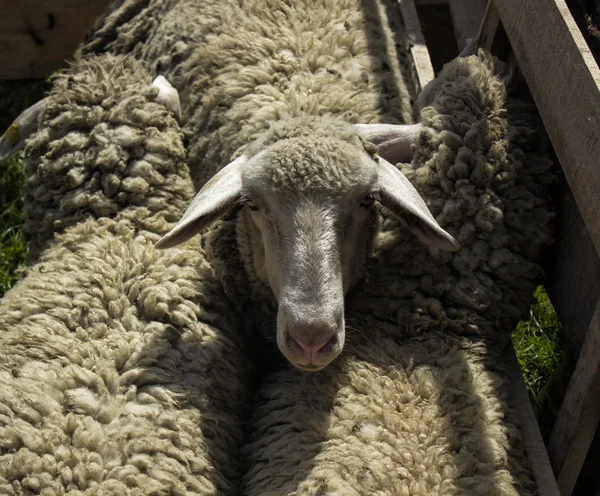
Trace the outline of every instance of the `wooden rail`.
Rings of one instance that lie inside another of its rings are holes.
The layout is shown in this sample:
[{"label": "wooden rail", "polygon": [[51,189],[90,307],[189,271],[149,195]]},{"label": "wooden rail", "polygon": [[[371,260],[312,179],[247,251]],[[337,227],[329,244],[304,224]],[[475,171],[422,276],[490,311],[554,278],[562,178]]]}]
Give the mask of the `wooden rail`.
[{"label": "wooden rail", "polygon": [[600,71],[583,37],[563,0],[494,0],[516,57],[528,84],[587,228],[593,241],[596,251],[600,256],[600,224],[598,214],[600,210]]},{"label": "wooden rail", "polygon": [[[589,274],[597,271],[600,252],[600,120],[600,71],[564,0],[494,0],[521,71],[524,75],[557,155],[583,221],[575,235],[584,243],[588,232],[595,252],[587,255],[591,262],[589,267],[583,266],[579,255],[585,244],[581,248],[574,245],[567,249],[564,264],[573,289],[583,298],[580,286],[591,287],[599,283],[589,280]],[[566,496],[572,493],[595,431],[600,421],[600,303],[596,292],[586,303],[586,316],[593,310],[587,330],[577,333],[579,342],[583,334],[583,343],[576,367],[549,441],[549,452],[561,494]],[[569,302],[570,311],[574,312],[578,303],[567,287],[554,293]],[[571,211],[573,221],[578,217]],[[563,302],[557,302],[558,309]]]},{"label": "wooden rail", "polygon": [[419,19],[413,0],[399,0],[402,15],[408,39],[411,44],[411,53],[415,66],[419,85],[421,89],[428,83],[433,80],[435,75],[427,47],[423,36]]},{"label": "wooden rail", "polygon": [[20,0],[16,1],[0,0],[0,74],[0,79],[44,78],[59,68],[65,67],[79,44],[97,17],[105,11],[111,0]]},{"label": "wooden rail", "polygon": [[559,491],[539,428],[527,391],[512,343],[509,343],[505,352],[506,362],[511,382],[512,396],[513,402],[519,414],[523,439],[536,483],[541,496],[560,496]]},{"label": "wooden rail", "polygon": [[459,51],[465,47],[467,40],[476,36],[479,31],[481,22],[483,18],[487,3],[487,0],[449,0],[449,5],[452,16],[452,20]]},{"label": "wooden rail", "polygon": [[596,308],[573,375],[570,382],[549,441],[548,447],[554,469],[558,476],[558,484],[562,495],[568,495],[572,492],[592,441],[600,420],[600,301]]}]

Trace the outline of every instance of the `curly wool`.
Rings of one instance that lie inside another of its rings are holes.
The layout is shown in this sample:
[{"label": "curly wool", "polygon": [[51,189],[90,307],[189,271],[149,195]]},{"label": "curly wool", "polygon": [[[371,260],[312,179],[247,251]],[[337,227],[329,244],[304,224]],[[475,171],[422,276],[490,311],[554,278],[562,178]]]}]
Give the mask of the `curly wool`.
[{"label": "curly wool", "polygon": [[24,200],[26,217],[25,231],[31,239],[32,252],[38,253],[56,233],[92,215],[96,217],[112,217],[126,206],[145,208],[143,215],[132,208],[150,231],[160,229],[165,222],[174,222],[189,201],[190,190],[185,178],[177,172],[185,153],[181,143],[181,131],[164,106],[156,101],[158,89],[150,85],[150,76],[132,59],[106,59],[106,63],[99,63],[93,58],[81,61],[71,72],[58,76],[44,110],[39,131],[29,140],[26,152],[27,192]]},{"label": "curly wool", "polygon": [[[249,399],[251,368],[237,330],[240,325],[200,247],[190,245],[161,253],[154,248],[155,241],[172,227],[194,194],[184,157],[180,128],[165,108],[155,102],[156,93],[145,70],[131,58],[105,56],[81,61],[56,83],[38,132],[29,143],[26,153],[29,192],[26,199],[30,229],[38,229],[37,246],[46,246],[25,277],[0,301],[0,493],[8,495],[43,494],[126,494],[144,496],[151,494],[208,495],[237,494],[241,468],[237,452],[242,440],[240,421]],[[68,175],[78,168],[82,181],[73,184]]]},{"label": "curly wool", "polygon": [[393,123],[412,122],[411,96],[416,97],[415,81],[407,77],[413,68],[408,55],[410,47],[403,26],[396,26],[394,35],[388,26],[392,17],[401,18],[397,4],[356,0],[302,0],[289,3],[273,0],[194,2],[190,0],[153,0],[149,2],[125,1],[100,20],[79,53],[106,51],[113,53],[132,53],[154,73],[163,73],[180,93],[185,133],[188,140],[188,164],[197,187],[202,185],[237,153],[268,130],[273,122],[305,113],[315,116],[334,115],[350,123],[388,122]]},{"label": "curly wool", "polygon": [[543,136],[534,107],[507,94],[508,75],[500,63],[483,54],[449,63],[440,75],[440,87],[432,105],[422,112],[423,130],[416,145],[414,163],[401,167],[429,204],[439,223],[460,241],[463,248],[455,254],[425,248],[384,211],[373,257],[369,262],[369,281],[349,295],[346,306],[348,329],[345,352],[324,370],[311,376],[289,367],[266,378],[259,392],[250,430],[250,440],[242,452],[248,460],[244,494],[329,495],[501,495],[536,494],[518,427],[519,420],[510,399],[502,352],[509,333],[530,303],[535,283],[541,274],[540,254],[551,241],[551,213],[549,195],[552,163],[539,154]]},{"label": "curly wool", "polygon": [[[532,107],[515,101],[506,93],[507,76],[493,60],[482,57],[450,64],[442,76],[439,95],[421,116],[426,128],[420,136],[413,165],[402,168],[420,190],[441,225],[461,241],[464,249],[453,255],[425,248],[383,211],[368,283],[347,298],[348,343],[345,353],[321,373],[310,376],[288,368],[268,377],[260,390],[244,456],[248,459],[245,494],[531,494],[535,491],[518,433],[516,413],[509,403],[500,350],[509,330],[529,305],[539,267],[540,250],[549,242],[551,215],[547,199],[550,162],[540,157],[537,118]],[[265,2],[230,2],[192,6],[193,2],[124,0],[100,23],[82,50],[131,51],[153,71],[164,73],[181,94],[190,165],[197,185],[203,184],[213,173],[265,132],[273,122],[300,115],[333,115],[349,122],[410,122],[409,95],[396,66],[386,68],[389,32],[376,43],[374,33],[381,30],[383,6],[361,15],[362,2],[310,2],[311,15],[299,15],[309,3],[295,2],[293,7]],[[274,303],[268,288],[258,287],[248,266],[248,245],[231,217],[203,236],[212,265],[238,309],[243,308],[251,286],[255,321],[264,322]],[[185,21],[195,8],[197,24]]]}]

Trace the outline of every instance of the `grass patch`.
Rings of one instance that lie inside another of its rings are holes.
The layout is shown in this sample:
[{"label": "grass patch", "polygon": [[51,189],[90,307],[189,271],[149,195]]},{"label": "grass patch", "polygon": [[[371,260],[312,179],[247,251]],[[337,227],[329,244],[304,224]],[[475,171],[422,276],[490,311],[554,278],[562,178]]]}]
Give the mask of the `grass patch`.
[{"label": "grass patch", "polygon": [[[22,229],[24,218],[22,211],[22,198],[25,188],[25,178],[21,153],[16,153],[4,161],[0,162],[0,297],[18,280],[18,269],[26,262],[28,254],[28,245],[22,234]],[[41,99],[50,87],[55,74],[45,80],[34,80],[4,81],[0,82],[0,132],[4,132],[17,116],[25,109]]]},{"label": "grass patch", "polygon": [[24,239],[22,233],[22,227],[24,220],[21,197],[24,190],[25,178],[21,154],[17,153],[1,164],[0,175],[0,297],[17,281],[18,268],[26,262],[28,254],[28,244]]},{"label": "grass patch", "polygon": [[539,394],[561,362],[563,351],[562,327],[545,290],[540,285],[535,292],[536,302],[531,306],[529,319],[518,324],[512,336],[513,343],[525,382],[528,388],[531,399],[535,403]]}]

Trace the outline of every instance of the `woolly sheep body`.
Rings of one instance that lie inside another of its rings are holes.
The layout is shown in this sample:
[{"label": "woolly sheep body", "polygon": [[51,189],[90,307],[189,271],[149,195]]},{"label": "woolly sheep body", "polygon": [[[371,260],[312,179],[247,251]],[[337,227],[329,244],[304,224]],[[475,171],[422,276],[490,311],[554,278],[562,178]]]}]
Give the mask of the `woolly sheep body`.
[{"label": "woolly sheep body", "polygon": [[369,3],[358,0],[301,0],[288,5],[276,0],[240,2],[226,2],[179,0],[128,1],[117,3],[109,14],[99,21],[80,50],[81,54],[93,52],[131,53],[144,63],[152,74],[163,74],[180,93],[184,131],[188,140],[188,164],[197,187],[201,186],[237,152],[270,128],[272,122],[303,113],[314,115],[335,115],[350,123],[390,122],[395,123],[412,122],[411,98],[417,97],[415,85],[406,81],[411,67],[408,59],[409,47],[401,25],[395,35],[390,32],[388,12],[399,17],[398,6],[378,1]]},{"label": "woolly sheep body", "polygon": [[56,82],[37,132],[26,148],[28,224],[39,261],[28,269],[26,276],[0,302],[1,327],[0,338],[0,493],[9,495],[32,494],[238,494],[240,464],[235,454],[241,442],[240,418],[248,400],[250,367],[236,329],[240,326],[199,246],[160,252],[153,245],[181,214],[193,194],[178,124],[162,105],[155,102],[157,90],[150,86],[150,76],[132,59],[107,56],[81,61]]},{"label": "woolly sheep body", "polygon": [[[432,106],[422,112],[423,130],[416,145],[414,165],[402,169],[418,188],[439,222],[458,238],[464,248],[454,255],[424,249],[383,212],[367,283],[348,297],[349,322],[355,329],[342,356],[322,372],[311,376],[286,368],[266,378],[259,392],[248,445],[243,452],[248,462],[244,494],[495,494],[535,493],[518,435],[515,413],[507,400],[507,383],[501,371],[500,351],[510,330],[529,305],[535,281],[540,275],[540,250],[550,242],[551,215],[547,196],[550,163],[538,156],[535,112],[506,95],[506,77],[492,59],[474,57],[452,63],[442,75],[452,85],[440,85]],[[359,5],[346,9],[349,29],[315,3],[314,17],[323,30],[315,39],[336,39],[347,51],[319,53],[319,46],[301,43],[305,30],[287,31],[268,7],[265,20],[257,19],[257,1],[222,8],[227,18],[222,23],[209,2],[201,23],[174,31],[153,12],[161,2],[125,2],[101,22],[83,50],[134,51],[152,71],[163,71],[180,92],[192,173],[198,186],[266,130],[272,122],[303,111],[316,116],[331,113],[350,122],[410,122],[409,95],[401,85],[399,97],[383,90],[398,72],[377,69],[377,62],[386,59],[381,46],[370,52]],[[272,293],[253,274],[247,212],[241,211],[202,236],[212,265],[238,311],[245,310],[245,324],[253,333],[272,324],[274,313]],[[163,28],[163,40],[174,41],[172,50],[156,47],[163,43],[155,34]],[[190,3],[169,3],[175,22],[177,9]],[[137,4],[138,19],[124,8]],[[443,387],[452,385],[455,391],[444,394]],[[428,417],[424,425],[411,419]]]},{"label": "woolly sheep body", "polygon": [[[373,208],[360,209],[365,196],[378,194],[384,204],[402,217],[410,215],[409,230],[427,243],[456,251],[456,240],[439,228],[416,191],[395,167],[363,145],[356,129],[348,123],[403,122],[411,119],[410,99],[398,59],[400,50],[395,45],[386,11],[399,6],[376,1],[370,6],[356,0],[283,3],[270,0],[218,5],[208,2],[192,17],[193,5],[185,0],[178,2],[121,2],[97,26],[80,52],[106,50],[117,52],[129,50],[154,71],[162,71],[179,91],[190,167],[197,186],[204,185],[180,223],[159,243],[161,247],[175,246],[245,200],[245,188],[254,178],[252,189],[261,201],[276,188],[257,170],[269,160],[288,184],[304,179],[310,187],[295,196],[282,194],[263,209],[271,213],[262,225],[260,217],[239,215],[239,222],[256,240],[244,266],[268,286],[280,305],[273,334],[279,349],[294,365],[314,371],[325,366],[342,351],[345,333],[343,297],[362,272],[372,233]],[[334,176],[343,176],[345,163],[354,163],[356,185],[344,192],[322,187]],[[290,223],[291,207],[320,216],[324,222],[302,222],[300,212],[293,222],[303,235],[285,229]],[[263,143],[265,134],[282,142],[251,156],[252,142]],[[323,262],[319,270],[309,270],[301,253]],[[290,133],[280,130],[292,128],[297,136],[297,153],[292,154]],[[186,55],[172,53],[182,32]],[[198,19],[198,26],[176,29],[190,18]],[[336,245],[315,241],[338,238]],[[356,233],[352,236],[336,236],[341,231]],[[224,167],[233,155],[237,160]]]},{"label": "woolly sheep body", "polygon": [[529,306],[536,280],[541,276],[540,253],[551,241],[552,216],[549,204],[552,163],[538,154],[543,139],[534,107],[507,95],[507,75],[499,62],[482,55],[452,61],[440,75],[440,88],[431,106],[421,114],[424,127],[417,142],[413,164],[401,167],[427,200],[441,225],[457,233],[463,249],[455,254],[425,250],[398,228],[398,222],[384,214],[366,284],[348,296],[348,320],[353,328],[342,356],[314,377],[289,368],[270,375],[259,389],[248,443],[242,452],[249,461],[244,494],[328,495],[332,494],[497,495],[536,494],[518,430],[518,417],[510,402],[502,352],[510,331]]}]

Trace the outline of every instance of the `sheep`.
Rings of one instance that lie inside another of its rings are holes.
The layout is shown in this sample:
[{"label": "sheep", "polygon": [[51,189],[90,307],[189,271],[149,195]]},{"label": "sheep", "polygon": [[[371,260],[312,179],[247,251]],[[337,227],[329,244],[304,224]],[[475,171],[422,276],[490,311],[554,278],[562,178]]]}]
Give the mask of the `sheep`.
[{"label": "sheep", "polygon": [[[538,273],[539,249],[548,242],[550,216],[546,197],[549,162],[536,155],[534,113],[509,99],[505,106],[505,79],[492,59],[467,58],[451,65],[443,76],[454,84],[442,85],[433,106],[423,110],[423,129],[418,134],[414,162],[418,167],[402,166],[403,173],[417,186],[441,227],[432,223],[414,190],[377,152],[394,164],[405,150],[405,128],[363,127],[371,123],[394,125],[411,122],[406,87],[389,99],[381,99],[377,91],[395,77],[379,73],[362,28],[374,24],[359,14],[356,2],[338,2],[327,11],[317,2],[312,17],[302,19],[308,2],[268,9],[259,13],[255,2],[207,4],[197,22],[173,23],[194,8],[191,2],[140,2],[135,0],[118,2],[87,41],[81,52],[100,50],[133,52],[154,75],[163,71],[181,96],[182,120],[189,144],[189,159],[197,185],[223,183],[218,202],[193,229],[224,215],[201,240],[217,276],[238,311],[251,300],[257,323],[274,322],[276,286],[255,260],[262,235],[252,219],[261,205],[255,198],[231,197],[231,186],[238,187],[241,166],[266,156],[288,139],[292,156],[326,148],[328,140],[335,143],[335,151],[322,162],[338,165],[349,149],[373,168],[376,161],[411,194],[413,203],[421,206],[417,216],[394,209],[405,229],[373,200],[386,200],[386,194],[359,196],[360,203],[381,220],[371,258],[365,245],[342,288],[348,289],[348,324],[353,327],[342,355],[312,375],[284,365],[262,383],[243,458],[248,460],[245,494],[510,494],[533,491],[499,364],[503,333],[525,311]],[[285,30],[284,13],[314,29]],[[427,249],[404,234],[412,229],[434,245]],[[193,204],[192,214],[204,208],[203,191]],[[232,168],[207,180],[232,157]],[[386,129],[384,138],[365,130]],[[463,247],[454,255],[455,236]],[[165,242],[181,234],[181,224]],[[297,178],[311,178],[298,167]],[[326,44],[302,42],[307,37]],[[172,51],[164,49],[175,40]]]},{"label": "sheep", "polygon": [[[237,216],[237,248],[252,287],[251,300],[278,303],[275,330],[264,338],[275,341],[282,354],[298,368],[315,371],[329,365],[342,350],[345,338],[344,297],[361,277],[374,233],[376,199],[396,214],[418,238],[439,249],[455,251],[459,243],[439,227],[415,189],[393,165],[410,151],[401,122],[411,120],[410,99],[397,61],[388,54],[391,37],[383,4],[375,3],[375,12],[355,0],[332,2],[301,1],[286,5],[276,2],[219,3],[218,9],[209,1],[197,6],[198,26],[185,27],[193,8],[188,0],[169,2],[121,2],[99,23],[79,52],[83,54],[102,49],[117,53],[128,50],[156,72],[163,71],[180,95],[184,130],[188,138],[188,161],[198,184],[204,186],[174,230],[161,239],[157,246],[164,248],[177,245],[243,204]],[[388,115],[381,116],[381,85],[398,86],[383,103],[389,108]],[[381,70],[385,59],[392,70]],[[383,41],[373,41],[381,30]],[[218,237],[228,237],[223,226]],[[177,40],[189,36],[188,44]],[[363,138],[378,143],[378,149]],[[228,261],[238,254],[224,255]]]},{"label": "sheep", "polygon": [[239,322],[200,246],[158,252],[153,244],[173,226],[193,196],[193,186],[184,159],[182,136],[174,114],[164,105],[174,100],[160,96],[169,83],[159,80],[155,86],[146,71],[131,57],[105,55],[81,59],[65,74],[58,77],[39,117],[39,130],[28,139],[25,151],[28,191],[25,199],[29,231],[35,234],[36,263],[29,267],[23,279],[0,300],[0,493],[4,495],[49,494],[132,494],[238,495],[241,464],[237,452],[242,440],[241,421],[250,398],[252,370],[239,329]]},{"label": "sheep", "polygon": [[441,227],[456,233],[462,249],[455,253],[424,249],[401,229],[396,219],[382,210],[383,221],[368,268],[368,280],[348,295],[347,319],[352,328],[343,353],[331,365],[312,376],[287,366],[263,380],[255,401],[248,442],[241,453],[248,463],[243,495],[495,495],[537,494],[518,431],[518,418],[510,400],[503,348],[515,324],[527,311],[537,279],[541,276],[540,257],[551,241],[552,216],[549,197],[552,162],[543,156],[545,137],[533,104],[517,98],[519,90],[500,62],[481,52],[476,56],[456,59],[443,69],[431,105],[421,112],[423,128],[416,141],[413,164],[401,164],[402,171],[426,199]]},{"label": "sheep", "polygon": [[[549,243],[551,216],[547,196],[550,162],[539,156],[536,116],[529,107],[506,96],[506,76],[498,63],[481,55],[454,62],[442,75],[433,104],[424,110],[415,148],[414,167],[402,166],[402,170],[423,196],[436,219],[463,247],[454,254],[414,243],[385,209],[378,212],[380,227],[367,268],[368,283],[357,283],[346,301],[350,331],[344,352],[315,375],[282,365],[261,384],[244,457],[248,459],[244,494],[528,494],[534,491],[507,391],[500,353],[508,331],[527,309],[539,269],[540,249]],[[308,114],[297,132],[313,127],[327,137],[335,124],[314,118],[328,113],[351,124],[410,124],[410,108],[382,106],[377,66],[361,42],[360,8],[347,9],[356,17],[345,35],[336,5],[325,15],[318,4],[307,23],[321,21],[323,28],[297,29],[297,40],[276,17],[283,11],[292,19],[307,6],[302,2],[280,9],[265,1],[264,19],[257,20],[257,2],[222,7],[227,18],[220,21],[218,12],[201,16],[198,23],[181,23],[181,36],[150,11],[161,4],[152,1],[138,18],[118,19],[129,9],[117,7],[97,28],[105,50],[132,50],[155,74],[163,70],[180,94],[192,174],[200,187],[230,159],[245,161],[265,143],[271,145],[269,133],[285,137],[295,128],[287,125],[288,117],[302,119],[301,110]],[[241,308],[249,299],[258,307],[255,327],[271,328],[278,309],[273,303],[272,286],[259,278],[260,264],[254,264],[257,241],[250,222],[256,199],[204,234],[203,243],[232,300]],[[380,139],[360,125],[353,130],[378,146],[378,151],[395,164],[394,139]],[[313,45],[302,51],[302,38],[331,41],[327,49]],[[161,12],[174,22],[181,2],[173,2]],[[355,51],[344,52],[344,35],[356,42]],[[174,49],[160,49],[159,31]],[[361,89],[357,76],[361,67],[366,74]],[[317,63],[319,47],[324,58]],[[365,143],[366,153],[376,151]],[[393,127],[384,128],[393,137]]]}]

